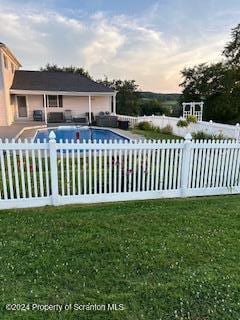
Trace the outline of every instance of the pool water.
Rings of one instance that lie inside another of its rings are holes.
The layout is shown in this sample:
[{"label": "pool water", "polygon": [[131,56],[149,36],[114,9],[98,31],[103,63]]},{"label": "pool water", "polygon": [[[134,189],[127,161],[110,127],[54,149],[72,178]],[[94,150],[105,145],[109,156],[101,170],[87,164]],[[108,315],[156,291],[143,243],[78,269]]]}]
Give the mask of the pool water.
[{"label": "pool water", "polygon": [[70,126],[66,127],[60,127],[52,129],[39,130],[36,135],[35,138],[35,143],[39,138],[40,142],[43,142],[45,138],[47,140],[45,141],[49,141],[49,133],[53,130],[56,135],[56,141],[58,142],[62,139],[64,142],[67,138],[68,141],[74,140],[75,141],[80,140],[81,143],[84,140],[88,141],[89,140],[93,141],[95,139],[98,143],[99,141],[100,140],[104,141],[105,140],[109,141],[110,140],[125,141],[125,140],[129,141],[129,139],[108,129],[100,129],[85,127]]}]

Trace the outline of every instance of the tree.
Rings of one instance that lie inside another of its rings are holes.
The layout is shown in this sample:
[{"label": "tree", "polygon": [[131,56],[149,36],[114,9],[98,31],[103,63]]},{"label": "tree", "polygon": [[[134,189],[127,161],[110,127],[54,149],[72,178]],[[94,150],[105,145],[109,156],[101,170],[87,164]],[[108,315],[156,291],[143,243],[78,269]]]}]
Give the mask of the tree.
[{"label": "tree", "polygon": [[117,91],[116,104],[117,102],[117,113],[122,114],[133,115],[137,115],[139,110],[139,107],[140,95],[138,91],[137,92],[138,86],[135,81],[136,80],[119,80],[121,79],[109,81],[107,77],[106,77],[102,80],[98,80],[98,82],[110,87],[116,91]]},{"label": "tree", "polygon": [[235,66],[240,66],[240,24],[239,24],[234,28],[232,29],[231,34],[231,40],[225,47],[222,53],[225,58],[227,59],[227,63],[228,63]]},{"label": "tree", "polygon": [[82,75],[91,79],[93,79],[92,78],[88,72],[83,67],[79,67],[69,66],[68,67],[64,66],[61,67],[55,64],[49,64],[49,63],[44,66],[46,67],[42,67],[41,66],[40,71],[46,71],[63,72],[68,72]]},{"label": "tree", "polygon": [[183,94],[180,99],[180,102],[187,101],[204,101],[204,114],[203,112],[204,119],[209,120],[211,119],[217,121],[233,123],[240,120],[240,65],[239,61],[240,57],[240,24],[232,31],[232,41],[228,43],[223,52],[225,60],[221,62],[209,65],[205,63],[191,68],[186,68],[181,71],[183,79],[182,83],[179,85],[183,87]]},{"label": "tree", "polygon": [[171,110],[170,109],[169,107],[163,105],[161,101],[158,99],[142,99],[139,105],[139,115],[148,115],[146,116],[153,115],[163,115],[161,114],[169,115]]},{"label": "tree", "polygon": [[181,98],[181,102],[186,101],[204,101],[204,118],[210,121],[210,119],[223,122],[231,122],[240,117],[239,110],[237,106],[240,102],[240,89],[239,85],[240,75],[239,70],[228,68],[228,66],[221,63],[209,65],[202,64],[193,68],[185,69],[181,72],[185,80],[179,85],[183,86],[183,95]]}]

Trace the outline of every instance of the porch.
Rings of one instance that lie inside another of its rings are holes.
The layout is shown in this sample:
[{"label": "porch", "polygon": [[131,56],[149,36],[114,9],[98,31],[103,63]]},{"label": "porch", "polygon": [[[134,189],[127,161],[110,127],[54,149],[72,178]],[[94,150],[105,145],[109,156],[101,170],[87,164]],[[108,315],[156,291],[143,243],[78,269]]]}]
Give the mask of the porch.
[{"label": "porch", "polygon": [[42,122],[47,125],[49,123],[55,123],[68,122],[84,124],[93,123],[94,117],[100,114],[116,114],[116,92],[102,93],[99,92],[95,93],[89,93],[83,92],[79,93],[59,92],[45,92],[22,90],[11,90],[11,98],[13,102],[14,110],[14,120],[16,123],[21,122],[37,121]]}]

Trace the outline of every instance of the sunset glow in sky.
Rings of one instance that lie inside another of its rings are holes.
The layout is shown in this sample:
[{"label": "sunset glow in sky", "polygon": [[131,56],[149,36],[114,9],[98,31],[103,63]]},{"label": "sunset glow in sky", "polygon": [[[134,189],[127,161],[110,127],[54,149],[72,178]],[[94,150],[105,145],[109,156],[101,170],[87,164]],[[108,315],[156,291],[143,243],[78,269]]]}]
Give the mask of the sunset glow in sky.
[{"label": "sunset glow in sky", "polygon": [[105,74],[110,78],[135,79],[142,90],[149,90],[159,92],[179,92],[180,70],[187,66],[192,66],[204,61],[212,62],[221,59],[221,52],[224,45],[229,39],[230,30],[239,23],[240,9],[240,0],[161,0],[157,1],[129,0],[116,1],[112,0],[73,0],[25,1],[8,1],[2,0],[0,4],[0,42],[4,42],[20,60],[24,69],[37,69],[49,62],[61,65],[84,66],[94,78],[102,78]]}]

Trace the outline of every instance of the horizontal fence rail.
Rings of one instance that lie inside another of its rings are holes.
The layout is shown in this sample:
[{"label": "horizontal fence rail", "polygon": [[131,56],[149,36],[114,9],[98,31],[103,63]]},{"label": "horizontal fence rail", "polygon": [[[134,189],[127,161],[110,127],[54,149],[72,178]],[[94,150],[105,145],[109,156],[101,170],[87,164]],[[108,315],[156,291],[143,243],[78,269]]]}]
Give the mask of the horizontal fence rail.
[{"label": "horizontal fence rail", "polygon": [[174,134],[183,137],[189,132],[194,133],[201,131],[207,134],[216,135],[222,135],[226,138],[235,139],[240,141],[240,124],[233,125],[229,125],[220,123],[216,123],[212,121],[206,122],[208,121],[199,121],[196,123],[191,123],[186,127],[178,127],[177,124],[180,118],[165,116],[166,115],[159,116],[155,115],[149,116],[136,116],[136,117],[124,115],[117,115],[119,120],[125,120],[129,121],[131,128],[141,122],[148,122],[157,127],[162,128],[168,125],[172,127]]},{"label": "horizontal fence rail", "polygon": [[51,204],[56,205],[76,203],[85,203],[130,200],[196,196],[240,193],[240,144],[235,141],[191,141],[191,135],[180,141],[169,140],[165,141],[132,141],[128,142],[106,141],[86,141],[82,142],[66,141],[56,142],[55,137],[52,131],[49,142],[17,141],[0,141],[0,209],[9,208],[41,206]]}]

